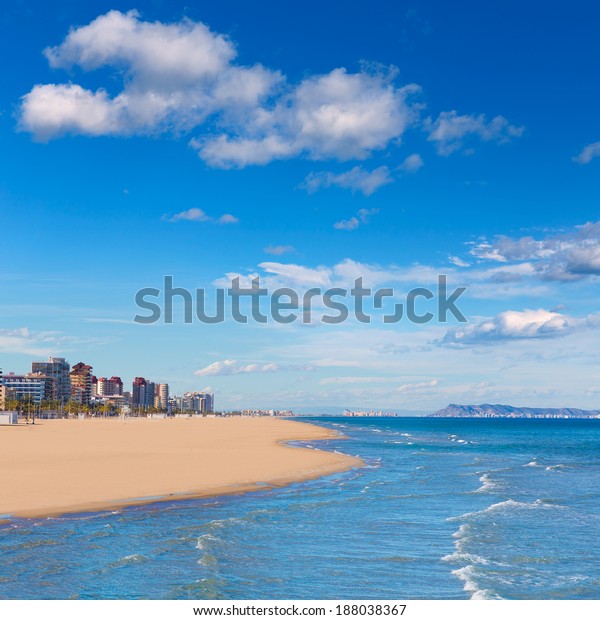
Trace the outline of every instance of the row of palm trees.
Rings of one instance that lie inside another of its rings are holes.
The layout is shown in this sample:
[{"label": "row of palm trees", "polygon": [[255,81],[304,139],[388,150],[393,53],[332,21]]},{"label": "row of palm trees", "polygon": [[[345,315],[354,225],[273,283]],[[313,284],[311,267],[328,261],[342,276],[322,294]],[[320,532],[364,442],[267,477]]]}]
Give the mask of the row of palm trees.
[{"label": "row of palm trees", "polygon": [[[49,400],[44,400],[40,403],[36,403],[32,395],[25,395],[17,399],[6,399],[5,404],[5,409],[8,410],[18,411],[20,415],[24,416],[27,422],[35,423],[36,418],[46,417],[52,412],[55,416],[57,412],[60,417],[70,417],[82,414],[86,416],[98,417],[100,416],[105,417],[118,415],[118,410],[114,404],[108,403],[100,404],[94,403],[88,404],[84,404],[74,401],[69,401],[63,405],[59,401]],[[149,414],[162,413],[166,413],[166,409],[154,407],[145,407],[133,411],[132,415],[144,416]]]}]

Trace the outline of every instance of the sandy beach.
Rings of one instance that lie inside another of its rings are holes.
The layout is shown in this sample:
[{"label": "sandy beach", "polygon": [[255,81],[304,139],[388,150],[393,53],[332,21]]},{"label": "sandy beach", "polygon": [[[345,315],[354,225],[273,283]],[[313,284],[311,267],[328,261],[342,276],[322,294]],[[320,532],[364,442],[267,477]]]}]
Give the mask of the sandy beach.
[{"label": "sandy beach", "polygon": [[109,509],[167,499],[197,497],[235,493],[311,479],[363,465],[360,459],[328,451],[287,446],[285,442],[296,440],[309,441],[333,438],[334,432],[315,425],[271,418],[225,418],[40,420],[36,425],[0,426],[0,515],[36,517]]}]

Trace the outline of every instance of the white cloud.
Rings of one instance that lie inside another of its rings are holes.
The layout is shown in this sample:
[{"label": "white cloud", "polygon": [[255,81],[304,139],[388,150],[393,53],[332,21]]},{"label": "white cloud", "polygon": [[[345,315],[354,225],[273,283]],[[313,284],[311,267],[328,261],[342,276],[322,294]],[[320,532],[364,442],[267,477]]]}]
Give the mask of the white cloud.
[{"label": "white cloud", "polygon": [[505,117],[497,116],[488,122],[485,115],[458,115],[456,110],[446,112],[442,112],[434,122],[431,118],[426,120],[425,127],[429,134],[428,140],[436,143],[437,152],[441,155],[446,156],[461,148],[465,139],[470,136],[474,136],[486,142],[492,141],[500,143],[509,142],[512,138],[521,136],[525,128],[511,125]]},{"label": "white cloud", "polygon": [[578,155],[572,158],[574,162],[581,164],[587,164],[591,162],[595,157],[600,157],[600,141],[598,142],[592,143],[584,147]]},{"label": "white cloud", "polygon": [[366,196],[373,194],[376,190],[385,185],[393,182],[388,166],[382,166],[370,171],[365,170],[362,166],[356,166],[345,172],[337,174],[332,172],[312,172],[307,176],[302,185],[309,193],[313,193],[322,188],[329,188],[334,186],[354,191],[360,191]]},{"label": "white cloud", "polygon": [[502,263],[529,261],[531,272],[538,277],[547,280],[568,281],[579,280],[585,277],[600,275],[600,222],[589,222],[560,234],[552,234],[538,240],[530,236],[515,238],[500,235],[493,241],[484,240],[471,247],[470,253],[477,258]]},{"label": "white cloud", "polygon": [[398,387],[396,391],[401,394],[412,393],[424,393],[429,392],[431,388],[437,387],[439,380],[435,379],[425,382],[421,382],[404,384]]},{"label": "white cloud", "polygon": [[111,95],[105,90],[90,91],[78,84],[48,84],[35,86],[22,100],[20,126],[40,140],[48,140],[69,133],[89,136],[147,134],[169,131],[189,131],[204,125],[205,131],[189,143],[209,165],[225,167],[265,164],[275,159],[304,156],[314,159],[364,159],[399,138],[418,117],[408,98],[419,89],[414,85],[398,87],[394,84],[395,72],[363,70],[353,74],[340,67],[324,74],[307,77],[295,85],[288,83],[279,71],[267,69],[259,64],[244,66],[236,63],[236,45],[228,38],[212,31],[204,24],[186,19],[176,23],[144,22],[137,11],[122,12],[113,10],[85,25],[71,29],[61,44],[44,51],[51,68],[69,70],[76,66],[87,72],[108,67],[122,78],[122,89]]},{"label": "white cloud", "polygon": [[557,312],[538,309],[536,310],[512,311],[502,312],[490,319],[486,319],[478,323],[471,324],[448,331],[441,343],[447,345],[463,345],[486,344],[502,341],[520,339],[528,339],[551,338],[568,335],[581,328],[598,326],[599,321],[597,316],[591,315],[584,319],[577,319]]},{"label": "white cloud", "polygon": [[48,84],[44,85],[36,85],[22,100],[20,124],[24,128],[33,132],[38,140],[45,141],[59,134],[69,133],[96,136],[117,134],[122,130],[120,117],[122,113],[120,104],[112,101],[104,90],[92,92],[74,84]]},{"label": "white cloud", "polygon": [[259,363],[241,364],[234,360],[215,361],[206,367],[195,371],[193,375],[200,376],[224,376],[245,374],[268,373],[296,370],[313,370],[310,366],[289,365],[289,364],[284,365],[275,363]]},{"label": "white cloud", "polygon": [[330,269],[323,267],[311,268],[294,264],[286,264],[274,262],[263,262],[258,265],[262,269],[268,274],[276,276],[278,281],[285,285],[297,285],[310,287],[315,286],[329,286],[331,279],[331,273]]},{"label": "white cloud", "polygon": [[[419,123],[419,106],[411,98],[421,91],[417,84],[398,85],[398,70],[365,65],[355,73],[340,66],[320,75],[311,75],[293,84],[279,71],[258,64],[240,65],[234,42],[228,37],[210,30],[205,24],[185,19],[175,23],[145,22],[137,11],[121,12],[114,9],[85,25],[72,28],[60,44],[43,51],[52,69],[71,70],[77,66],[84,74],[106,68],[122,82],[108,81],[104,89],[89,90],[82,84],[37,84],[22,98],[19,123],[21,129],[32,133],[36,139],[46,141],[69,133],[90,136],[152,135],[167,132],[179,136],[185,133],[187,142],[209,166],[226,168],[268,164],[273,160],[302,157],[314,160],[363,160],[380,151],[399,144],[407,129]],[[439,152],[445,155],[460,147],[467,136],[476,134],[481,140],[503,142],[523,133],[500,115],[488,122],[484,116],[460,116],[452,110],[426,122],[429,139],[437,143]],[[381,168],[378,177],[356,181],[356,187],[367,195],[390,179]],[[424,163],[417,153],[407,157],[398,170],[415,173]],[[330,184],[355,187],[353,180],[336,179]]]},{"label": "white cloud", "polygon": [[402,163],[398,166],[398,170],[407,173],[414,173],[424,166],[424,162],[420,155],[415,153],[410,155],[406,157]]},{"label": "white cloud", "polygon": [[123,79],[123,89],[111,98],[104,89],[93,92],[72,84],[36,85],[22,100],[20,127],[32,133],[40,140],[48,140],[66,133],[89,135],[125,135],[187,130],[197,126],[216,112],[233,117],[255,109],[282,79],[281,74],[258,65],[247,67],[232,64],[237,54],[233,43],[224,36],[212,32],[203,23],[186,20],[171,24],[142,21],[136,10],[125,13],[110,11],[85,26],[72,29],[60,46],[45,49],[45,54],[52,68],[70,69],[76,65],[88,72],[103,67],[113,68]]},{"label": "white cloud", "polygon": [[236,217],[230,214],[227,213],[222,215],[215,221],[220,224],[231,224],[238,223],[239,219]]},{"label": "white cloud", "polygon": [[185,20],[177,24],[166,25],[159,22],[141,22],[137,11],[131,11],[125,14],[115,10],[97,18],[88,25],[72,29],[61,45],[45,49],[45,54],[53,68],[68,68],[77,65],[86,70],[123,63],[127,66],[130,73],[150,82],[161,76],[164,81],[189,83],[216,74],[224,69],[236,55],[232,44],[222,36],[213,34],[204,24]]},{"label": "white cloud", "polygon": [[302,81],[292,96],[292,116],[289,123],[296,128],[297,141],[315,158],[333,157],[338,159],[365,158],[374,150],[382,149],[393,139],[399,137],[414,119],[412,110],[405,104],[406,97],[417,89],[414,85],[397,90],[386,76],[366,73],[350,74],[340,67],[327,74],[310,78]]},{"label": "white cloud", "polygon": [[352,217],[346,220],[340,220],[334,224],[334,228],[338,230],[344,230],[349,231],[354,230],[360,226],[360,222],[357,217]]},{"label": "white cloud", "polygon": [[451,255],[448,258],[449,261],[456,266],[461,267],[468,267],[471,265],[470,264],[459,257]]},{"label": "white cloud", "polygon": [[416,119],[416,113],[406,99],[419,90],[414,84],[396,89],[390,76],[365,72],[349,73],[342,67],[325,74],[306,78],[296,86],[288,85],[287,92],[273,101],[270,107],[261,107],[251,115],[219,136],[191,142],[202,159],[211,165],[222,167],[239,167],[251,164],[265,164],[273,160],[301,156],[316,160],[329,159],[346,160],[367,158],[376,150],[381,150],[400,137]]},{"label": "white cloud", "polygon": [[231,214],[224,214],[215,219],[207,214],[201,209],[197,208],[190,208],[190,209],[183,211],[172,216],[165,216],[165,219],[173,223],[181,221],[210,222],[221,224],[231,224],[236,223],[240,220]]},{"label": "white cloud", "polygon": [[201,158],[210,166],[223,168],[236,167],[240,168],[250,165],[264,165],[276,159],[284,159],[294,156],[297,152],[293,145],[276,136],[267,136],[260,138],[231,138],[225,135],[203,140],[192,139],[189,144],[198,151]]},{"label": "white cloud", "polygon": [[374,208],[372,209],[365,209],[363,208],[358,211],[356,215],[347,220],[342,220],[335,223],[333,227],[338,230],[344,230],[349,231],[354,230],[362,224],[369,224],[370,216],[378,213],[379,209]]},{"label": "white cloud", "polygon": [[106,340],[101,338],[93,338],[83,339],[58,332],[35,332],[26,327],[12,329],[0,329],[0,352],[9,353],[42,356],[48,356],[65,350],[71,346],[76,345],[84,345],[88,346],[102,344],[106,343]]},{"label": "white cloud", "polygon": [[363,263],[347,258],[331,266],[322,266],[313,267],[295,264],[270,261],[260,263],[258,266],[262,272],[254,271],[245,274],[229,272],[212,283],[216,286],[228,288],[233,278],[240,277],[240,286],[247,288],[251,287],[252,279],[259,276],[261,285],[271,289],[297,286],[301,288],[319,287],[340,287],[351,288],[357,278],[363,278],[363,285],[372,287],[397,283],[406,284],[435,285],[439,273],[445,273],[452,277],[453,271],[447,268],[442,269],[430,266],[416,265],[401,267],[393,265],[383,266]]}]

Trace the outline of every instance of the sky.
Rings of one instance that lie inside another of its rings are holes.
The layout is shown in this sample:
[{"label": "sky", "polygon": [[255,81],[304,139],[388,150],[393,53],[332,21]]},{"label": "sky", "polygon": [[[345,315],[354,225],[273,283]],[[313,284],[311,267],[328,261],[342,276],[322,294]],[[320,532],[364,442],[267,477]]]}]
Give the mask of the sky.
[{"label": "sky", "polygon": [[[456,1],[283,2],[65,1],[49,3],[6,0],[0,8],[0,51],[4,81],[0,94],[0,193],[1,233],[0,368],[25,373],[32,362],[52,355],[92,364],[96,376],[121,376],[127,385],[136,376],[170,384],[172,392],[212,390],[218,409],[343,407],[430,412],[451,403],[600,408],[598,279],[600,275],[600,40],[597,36],[600,8],[595,2],[545,3]],[[136,324],[135,292],[147,287],[160,289],[167,274],[177,287],[206,290],[207,298],[236,276],[246,283],[257,276],[268,289],[350,288],[359,276],[371,288],[392,288],[398,301],[413,287],[435,287],[439,273],[447,276],[449,288],[467,287],[458,304],[467,321],[384,324],[379,315],[369,325],[353,319],[332,326],[315,319],[314,323],[184,323],[178,304],[173,323]]]}]

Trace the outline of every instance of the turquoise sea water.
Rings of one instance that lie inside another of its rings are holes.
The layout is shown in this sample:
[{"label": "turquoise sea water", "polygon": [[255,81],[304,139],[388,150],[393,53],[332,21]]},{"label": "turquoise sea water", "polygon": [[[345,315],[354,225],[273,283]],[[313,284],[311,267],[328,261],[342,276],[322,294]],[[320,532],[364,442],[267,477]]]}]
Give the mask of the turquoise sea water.
[{"label": "turquoise sea water", "polygon": [[0,527],[0,598],[93,598],[258,599],[555,598],[600,598],[600,420],[473,420],[409,418],[359,419],[322,418],[314,421],[342,432],[349,438],[314,444],[361,456],[368,464],[362,469],[280,489],[212,499],[161,503],[100,514],[36,520],[17,520]]}]

